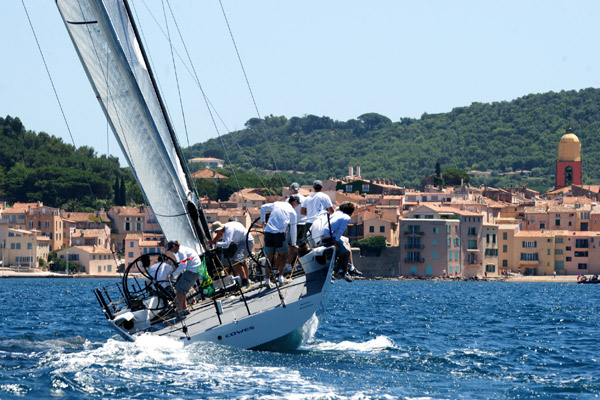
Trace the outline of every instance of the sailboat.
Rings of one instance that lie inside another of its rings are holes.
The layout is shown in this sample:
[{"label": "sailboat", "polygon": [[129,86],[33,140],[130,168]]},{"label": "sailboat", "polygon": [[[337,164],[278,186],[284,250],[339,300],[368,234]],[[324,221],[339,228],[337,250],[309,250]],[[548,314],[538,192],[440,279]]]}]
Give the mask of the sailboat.
[{"label": "sailboat", "polygon": [[[205,256],[209,265],[218,265],[217,254],[209,247],[210,230],[198,196],[194,189],[172,125],[159,91],[127,0],[56,0],[56,4],[101,107],[128,163],[167,240],[175,240]],[[157,254],[145,254],[128,266],[120,283],[110,290],[105,287],[96,289],[96,297],[110,325],[126,340],[133,340],[140,335],[149,334],[170,337],[188,344],[200,341],[208,341],[246,349],[275,348],[282,343],[295,347],[302,338],[301,333],[322,309],[331,284],[331,273],[335,257],[335,247],[323,247],[307,248],[298,259],[298,266],[287,284],[270,289],[257,284],[243,290],[237,281],[216,268],[216,275],[212,275],[214,293],[207,295],[205,286],[191,296],[198,301],[190,307],[188,315],[176,314],[172,293],[153,283],[148,268],[157,258]]]}]

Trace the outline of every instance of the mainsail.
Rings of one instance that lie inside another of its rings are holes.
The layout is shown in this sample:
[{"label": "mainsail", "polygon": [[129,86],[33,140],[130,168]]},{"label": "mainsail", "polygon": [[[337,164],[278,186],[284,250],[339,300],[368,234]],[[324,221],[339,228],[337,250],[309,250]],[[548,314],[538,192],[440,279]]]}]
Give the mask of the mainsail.
[{"label": "mainsail", "polygon": [[57,5],[82,63],[98,99],[122,150],[133,172],[167,239],[177,240],[184,245],[201,250],[199,239],[201,229],[193,228],[198,223],[189,215],[188,204],[198,202],[185,172],[175,136],[156,88],[127,6],[123,0],[56,0]]}]

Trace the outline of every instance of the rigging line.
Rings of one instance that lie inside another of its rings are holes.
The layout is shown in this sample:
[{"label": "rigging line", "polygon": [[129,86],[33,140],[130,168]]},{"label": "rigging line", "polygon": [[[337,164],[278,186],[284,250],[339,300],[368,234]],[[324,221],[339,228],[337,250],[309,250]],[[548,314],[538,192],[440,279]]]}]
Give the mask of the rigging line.
[{"label": "rigging line", "polygon": [[165,21],[165,25],[168,37],[169,45],[176,83],[182,116],[187,143],[188,147],[190,147],[189,137],[188,132],[186,119],[183,104],[178,76],[174,54],[173,49],[173,45],[171,39],[169,27],[168,20],[164,4],[164,0],[162,0],[162,8]]},{"label": "rigging line", "polygon": [[[256,111],[259,118],[262,120],[262,118],[255,99],[253,92],[238,49],[232,30],[223,5],[222,0],[218,0],[233,44],[240,65],[248,88]],[[269,150],[275,169],[276,173],[278,177],[282,188],[284,187],[283,182],[281,176],[277,171],[279,170],[275,159],[274,154],[270,145],[265,129],[263,128],[262,131],[265,137],[267,146]],[[263,126],[262,122],[260,127],[264,127]]]},{"label": "rigging line", "polygon": [[[251,168],[256,168],[252,163],[251,159],[243,150],[239,144],[239,142],[235,140],[234,133],[228,128],[226,124],[212,104],[209,102],[210,106],[212,107],[219,120],[225,129],[227,131],[228,131],[231,139],[243,157],[245,157],[246,161],[250,164]],[[263,187],[267,190],[269,194],[274,194],[272,190],[266,185],[259,174],[255,174],[261,183]]]},{"label": "rigging line", "polygon": [[[37,46],[52,87],[56,98],[68,132],[74,147],[77,149],[71,130],[69,125],[61,102],[53,80],[48,66],[40,44],[29,14],[24,0],[21,0],[22,4],[30,26]],[[88,179],[87,174],[84,174],[84,177],[88,186],[92,199],[95,200],[95,197],[90,183]],[[83,170],[86,171],[85,165],[80,158],[81,165]]]},{"label": "rigging line", "polygon": [[219,130],[213,114],[211,110],[212,105],[209,100],[200,82],[190,55],[182,34],[172,9],[168,0],[167,0],[167,4],[179,35],[181,41],[187,57],[193,72],[193,76],[201,92],[213,124],[225,153],[229,165],[239,191],[245,206],[247,206],[247,202],[243,194],[239,180],[235,171],[230,157]]}]

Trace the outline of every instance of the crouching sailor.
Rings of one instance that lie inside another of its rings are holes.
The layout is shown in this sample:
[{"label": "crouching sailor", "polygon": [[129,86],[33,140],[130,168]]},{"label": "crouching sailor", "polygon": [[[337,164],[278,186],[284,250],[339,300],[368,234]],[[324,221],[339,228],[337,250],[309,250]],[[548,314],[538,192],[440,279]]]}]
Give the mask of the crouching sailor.
[{"label": "crouching sailor", "polygon": [[175,287],[178,306],[178,314],[181,316],[189,314],[187,307],[187,293],[194,284],[200,277],[197,271],[201,263],[200,255],[195,250],[185,246],[181,246],[178,241],[169,241],[168,243],[167,250],[172,252],[173,256],[178,262],[178,267],[173,273],[173,277],[177,277],[181,275],[177,281]]},{"label": "crouching sailor", "polygon": [[342,235],[346,229],[350,221],[355,208],[354,204],[349,202],[345,202],[340,205],[340,208],[330,216],[324,213],[315,220],[310,229],[310,240],[313,247],[329,243],[335,243],[338,260],[338,266],[335,274],[338,279],[343,277],[346,281],[350,282],[354,281],[351,275],[362,275],[352,264],[352,256],[351,249],[348,238]]}]

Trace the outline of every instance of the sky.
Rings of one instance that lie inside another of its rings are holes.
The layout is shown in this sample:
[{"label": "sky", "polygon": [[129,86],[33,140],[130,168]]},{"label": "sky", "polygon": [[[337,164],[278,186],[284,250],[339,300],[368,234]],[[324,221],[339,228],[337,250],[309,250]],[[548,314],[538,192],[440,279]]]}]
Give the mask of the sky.
[{"label": "sky", "polygon": [[[310,114],[345,121],[373,111],[397,121],[405,117],[418,118],[424,113],[444,113],[476,102],[485,103],[511,100],[533,93],[600,87],[600,1],[493,1],[315,0],[169,0],[177,25],[171,19],[166,0],[130,0],[181,145],[203,142],[231,130],[242,129],[248,119],[268,115],[292,117]],[[2,51],[0,66],[0,116],[19,117],[27,129],[60,137],[65,143],[93,147],[99,155],[110,154],[123,159],[73,47],[54,0],[3,0],[0,24]],[[177,31],[178,26],[205,93],[218,113],[216,129],[202,97],[189,72],[191,68]],[[64,112],[64,119],[31,29],[22,1],[26,6]],[[254,98],[250,95],[220,4],[224,7]],[[167,36],[167,25],[175,51],[186,60],[187,70],[176,54],[175,70]],[[166,26],[163,3],[169,18]]]}]

